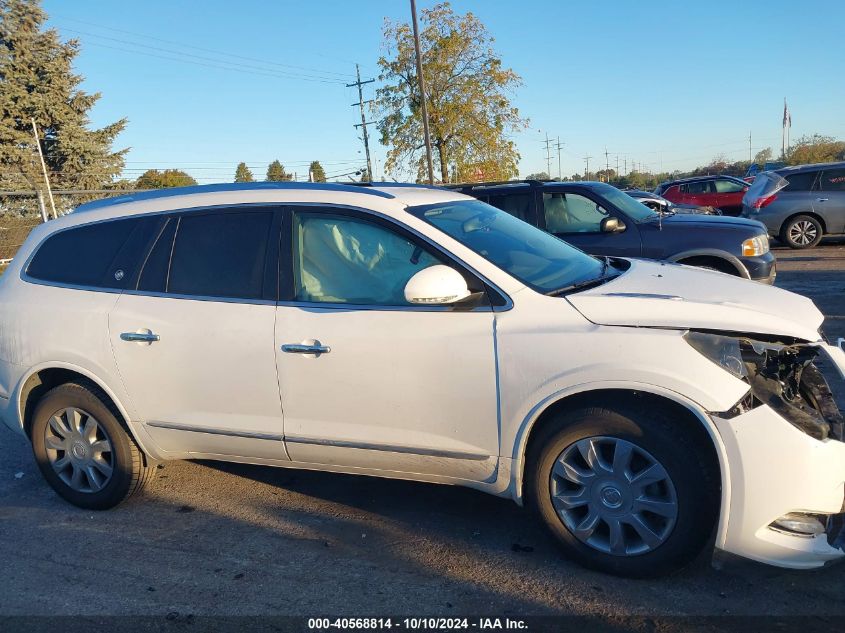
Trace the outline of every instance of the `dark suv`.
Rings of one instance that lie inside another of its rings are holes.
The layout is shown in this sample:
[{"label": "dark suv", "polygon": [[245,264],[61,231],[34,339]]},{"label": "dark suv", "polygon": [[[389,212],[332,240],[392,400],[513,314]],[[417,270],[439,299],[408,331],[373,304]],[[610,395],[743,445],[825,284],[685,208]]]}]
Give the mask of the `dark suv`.
[{"label": "dark suv", "polygon": [[[742,216],[758,220],[766,226],[770,235],[775,236],[792,248],[799,249],[815,247],[825,235],[845,234],[845,162],[788,167],[763,173],[745,198]],[[786,180],[779,182],[784,188],[778,188],[774,175]],[[764,180],[772,180],[772,186],[765,186]]]},{"label": "dark suv", "polygon": [[739,215],[742,209],[742,197],[749,187],[749,183],[741,179],[725,175],[715,175],[686,178],[662,183],[655,189],[655,193],[675,203],[692,204],[708,207],[718,208],[723,214],[735,216]]},{"label": "dark suv", "polygon": [[768,237],[764,226],[753,220],[729,217],[685,214],[669,215],[656,213],[609,184],[594,182],[511,181],[504,183],[486,183],[451,186],[550,232],[590,254],[657,259],[709,268],[766,283],[774,283],[776,267],[774,255],[769,252]]}]

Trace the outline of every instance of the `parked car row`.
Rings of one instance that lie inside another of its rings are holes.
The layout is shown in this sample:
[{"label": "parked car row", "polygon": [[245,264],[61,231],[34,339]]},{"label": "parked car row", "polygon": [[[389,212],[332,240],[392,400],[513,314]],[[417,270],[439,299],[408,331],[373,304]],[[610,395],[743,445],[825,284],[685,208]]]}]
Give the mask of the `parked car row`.
[{"label": "parked car row", "polygon": [[532,506],[571,559],[610,573],[637,576],[667,573],[693,560],[708,545],[760,561],[790,568],[814,568],[845,557],[842,507],[845,455],[842,417],[818,364],[845,372],[845,351],[825,343],[819,330],[824,318],[808,298],[708,270],[626,257],[592,257],[562,240],[610,254],[665,255],[668,241],[682,262],[686,241],[701,233],[734,247],[732,258],[765,277],[774,266],[759,222],[732,218],[656,214],[613,187],[599,183],[524,183],[472,186],[471,196],[431,186],[247,183],[145,192],[89,204],[34,229],[0,280],[0,414],[10,429],[28,438],[42,475],[62,498],[85,509],[110,509],[141,488],[155,472],[156,460],[209,459],[417,480],[466,486]]},{"label": "parked car row", "polygon": [[674,203],[656,193],[634,189],[623,189],[624,192],[646,206],[654,211],[658,211],[665,214],[683,213],[687,213],[709,215],[721,215],[721,211],[712,207],[707,207],[691,204]]},{"label": "parked car row", "polygon": [[608,184],[593,182],[512,181],[503,183],[482,183],[453,186],[456,190],[474,197],[551,233],[590,254],[602,256],[642,257],[706,268],[770,284],[774,282],[776,274],[776,259],[770,251],[765,227],[753,220],[723,216],[688,214],[667,214],[653,211],[625,193]]}]

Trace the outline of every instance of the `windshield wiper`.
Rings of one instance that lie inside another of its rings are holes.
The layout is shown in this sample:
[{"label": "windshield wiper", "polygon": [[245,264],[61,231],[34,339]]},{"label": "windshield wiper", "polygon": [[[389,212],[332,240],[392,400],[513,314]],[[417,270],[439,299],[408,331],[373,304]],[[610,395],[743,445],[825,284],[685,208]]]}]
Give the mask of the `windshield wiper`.
[{"label": "windshield wiper", "polygon": [[602,257],[603,264],[601,272],[599,276],[595,278],[575,283],[547,292],[546,296],[559,296],[573,291],[580,290],[590,287],[600,285],[608,281],[617,277],[619,275],[607,275],[605,274],[609,266],[610,258],[606,256]]}]

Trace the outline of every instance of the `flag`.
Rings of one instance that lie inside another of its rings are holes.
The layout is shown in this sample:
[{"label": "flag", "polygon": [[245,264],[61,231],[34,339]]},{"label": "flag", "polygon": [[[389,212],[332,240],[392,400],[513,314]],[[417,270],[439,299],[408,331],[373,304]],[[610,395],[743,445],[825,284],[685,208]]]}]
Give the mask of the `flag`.
[{"label": "flag", "polygon": [[783,126],[785,128],[791,128],[791,116],[786,100],[784,100]]}]

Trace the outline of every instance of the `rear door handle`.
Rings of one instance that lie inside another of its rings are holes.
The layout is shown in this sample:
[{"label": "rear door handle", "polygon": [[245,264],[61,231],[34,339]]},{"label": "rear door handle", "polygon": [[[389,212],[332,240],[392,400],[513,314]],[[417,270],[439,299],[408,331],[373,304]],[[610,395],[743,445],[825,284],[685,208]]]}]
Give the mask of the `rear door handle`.
[{"label": "rear door handle", "polygon": [[331,347],[323,345],[317,340],[312,343],[288,344],[284,344],[280,347],[283,352],[290,353],[305,354],[318,356],[322,354],[326,354],[331,352]]},{"label": "rear door handle", "polygon": [[148,330],[147,331],[129,332],[120,333],[120,339],[129,342],[142,342],[150,343],[160,341],[160,336]]}]

